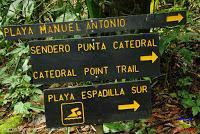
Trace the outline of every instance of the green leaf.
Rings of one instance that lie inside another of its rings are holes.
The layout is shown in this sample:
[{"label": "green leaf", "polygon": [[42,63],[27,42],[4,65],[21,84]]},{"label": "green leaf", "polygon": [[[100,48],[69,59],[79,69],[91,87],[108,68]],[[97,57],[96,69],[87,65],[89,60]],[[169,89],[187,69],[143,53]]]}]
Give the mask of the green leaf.
[{"label": "green leaf", "polygon": [[89,14],[90,18],[99,18],[100,16],[99,9],[99,5],[98,5],[93,1],[95,0],[86,0],[86,2]]},{"label": "green leaf", "polygon": [[39,102],[41,99],[38,94],[37,95],[33,95],[30,97],[30,101],[33,102]]},{"label": "green leaf", "polygon": [[105,133],[111,133],[109,132],[114,133],[122,131],[128,132],[132,129],[134,125],[133,122],[128,122],[124,123],[120,122],[116,122],[114,123],[107,123],[103,124],[103,128]]},{"label": "green leaf", "polygon": [[184,90],[180,91],[178,91],[178,96],[182,97],[182,98],[186,99],[190,98],[190,95],[188,91]]},{"label": "green leaf", "polygon": [[25,0],[23,1],[23,5],[22,12],[23,10],[22,15],[26,18],[30,18],[31,14],[32,15],[34,8],[35,3],[34,2],[33,0]]},{"label": "green leaf", "polygon": [[[0,68],[0,78],[6,78],[4,76],[6,75],[5,71],[7,70],[7,66]],[[1,82],[0,81],[0,83],[1,83]]]},{"label": "green leaf", "polygon": [[31,105],[28,103],[18,102],[14,107],[14,114],[20,114],[18,113],[23,114],[29,114],[29,112],[27,108],[28,107]]},{"label": "green leaf", "polygon": [[[56,18],[56,22],[63,22],[63,20],[66,21],[73,21],[78,20],[78,19],[75,14],[74,14],[69,11],[68,11],[64,14],[63,14],[60,16]],[[64,17],[65,17],[65,18],[64,19]]]},{"label": "green leaf", "polygon": [[121,132],[119,131],[123,130],[123,126],[119,123],[107,123],[102,126],[106,129],[104,130],[108,132],[106,133],[111,132],[112,133]]},{"label": "green leaf", "polygon": [[24,72],[28,71],[31,67],[31,65],[28,65],[29,59],[28,57],[27,60],[26,58],[22,66],[23,73]]},{"label": "green leaf", "polygon": [[104,133],[109,133],[110,132],[110,128],[106,125],[103,125],[103,129]]},{"label": "green leaf", "polygon": [[[0,37],[3,36],[3,33],[1,28],[0,31]],[[2,27],[1,16],[0,17],[0,27]]]},{"label": "green leaf", "polygon": [[32,106],[30,102],[26,102],[25,104],[24,102],[24,107],[27,107],[25,108],[30,109],[31,105]]},{"label": "green leaf", "polygon": [[23,75],[23,80],[27,82],[27,83],[31,81],[31,77],[27,75]]},{"label": "green leaf", "polygon": [[185,48],[183,48],[179,50],[179,52],[184,59],[185,60],[189,63],[193,62],[192,61],[193,52],[192,52],[189,50]]},{"label": "green leaf", "polygon": [[44,94],[43,93],[40,89],[36,88],[38,89],[34,89],[34,92],[40,95]]},{"label": "green leaf", "polygon": [[170,93],[169,95],[174,98],[177,98],[177,94],[175,93]]},{"label": "green leaf", "polygon": [[27,47],[23,46],[24,44],[22,42],[20,47],[24,48],[19,52],[18,56],[19,55],[20,56],[24,54],[28,54],[29,52],[29,46],[25,46]]},{"label": "green leaf", "polygon": [[36,112],[38,112],[38,113],[42,111],[42,112],[46,111],[44,110],[44,106],[31,106],[30,109]]},{"label": "green leaf", "polygon": [[199,112],[200,114],[200,107],[196,106],[194,107],[192,107],[192,112],[193,116],[196,116]]},{"label": "green leaf", "polygon": [[199,106],[200,108],[200,95],[199,93],[196,101],[197,106]]},{"label": "green leaf", "polygon": [[6,48],[2,49],[0,49],[0,55],[5,55],[6,53]]},{"label": "green leaf", "polygon": [[190,76],[187,76],[187,77],[179,79],[176,85],[180,87],[184,87],[189,86],[191,85],[193,80],[192,79]]},{"label": "green leaf", "polygon": [[19,13],[20,9],[20,5],[22,0],[17,0],[12,3],[11,4],[8,10],[7,16],[10,17],[12,17],[17,14],[18,11]]},{"label": "green leaf", "polygon": [[29,52],[29,47],[27,47],[29,46],[25,47],[24,43],[18,43],[17,45],[19,46],[10,52],[5,55],[7,56],[12,55],[17,54],[15,55],[21,56],[21,55]]},{"label": "green leaf", "polygon": [[186,108],[189,108],[197,105],[195,103],[194,100],[190,99],[183,99],[182,102],[183,102],[183,106]]},{"label": "green leaf", "polygon": [[19,80],[20,76],[14,75],[11,76],[6,78],[2,81],[2,84],[10,85],[12,85],[10,86],[14,88],[16,85],[20,84],[20,81]]},{"label": "green leaf", "polygon": [[161,55],[162,55],[168,46],[169,45],[173,42],[172,41],[176,40],[177,38],[177,30],[172,32],[171,32],[167,35],[165,35],[161,36],[161,38],[159,42],[159,51]]},{"label": "green leaf", "polygon": [[133,128],[134,124],[132,121],[128,121],[130,122],[124,123],[124,128],[125,132],[128,132]]},{"label": "green leaf", "polygon": [[144,80],[146,80],[150,81],[150,84],[152,82],[150,77],[143,77]]}]

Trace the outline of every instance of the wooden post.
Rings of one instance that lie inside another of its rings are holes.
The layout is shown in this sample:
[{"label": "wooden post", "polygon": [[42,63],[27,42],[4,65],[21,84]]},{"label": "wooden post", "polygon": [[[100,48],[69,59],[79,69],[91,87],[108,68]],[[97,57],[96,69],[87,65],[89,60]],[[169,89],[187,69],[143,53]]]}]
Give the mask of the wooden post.
[{"label": "wooden post", "polygon": [[96,134],[104,134],[103,128],[103,124],[99,124],[101,125],[96,125],[94,126],[96,130]]}]

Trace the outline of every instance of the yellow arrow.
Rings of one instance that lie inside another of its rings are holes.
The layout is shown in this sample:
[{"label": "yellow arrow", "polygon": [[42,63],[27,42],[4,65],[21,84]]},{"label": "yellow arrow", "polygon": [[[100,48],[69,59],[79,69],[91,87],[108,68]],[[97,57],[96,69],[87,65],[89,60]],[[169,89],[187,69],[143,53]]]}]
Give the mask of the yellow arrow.
[{"label": "yellow arrow", "polygon": [[133,104],[128,104],[118,105],[118,110],[123,110],[134,109],[135,112],[140,106],[140,104],[138,104],[134,99]]},{"label": "yellow arrow", "polygon": [[171,22],[178,21],[178,22],[182,21],[183,17],[184,18],[179,12],[178,15],[171,16],[167,16],[167,17],[166,21],[169,22]]},{"label": "yellow arrow", "polygon": [[152,63],[154,63],[158,57],[152,50],[152,55],[144,56],[140,56],[140,61],[152,61]]}]

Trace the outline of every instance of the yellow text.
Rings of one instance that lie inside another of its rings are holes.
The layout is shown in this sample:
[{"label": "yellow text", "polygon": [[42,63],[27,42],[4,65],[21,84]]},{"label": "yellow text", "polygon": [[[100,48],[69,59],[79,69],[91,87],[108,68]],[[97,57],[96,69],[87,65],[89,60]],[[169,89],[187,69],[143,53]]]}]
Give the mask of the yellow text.
[{"label": "yellow text", "polygon": [[49,94],[47,98],[48,98],[48,102],[57,102],[62,101],[75,100],[74,95],[71,93],[66,93],[62,94]]},{"label": "yellow text", "polygon": [[86,23],[86,28],[87,30],[102,29],[114,28],[119,27],[117,28],[121,27],[125,27],[126,25],[126,20],[122,18],[121,19],[119,18],[115,19],[111,19],[99,20],[88,20]]},{"label": "yellow text", "polygon": [[117,96],[121,96],[125,95],[124,89],[122,88],[118,89],[109,89],[95,90],[82,91],[81,96],[82,94],[82,99],[86,99],[99,98],[112,97]]},{"label": "yellow text", "polygon": [[70,77],[74,77],[78,75],[75,74],[75,70],[73,69],[62,69],[60,70],[48,70],[39,72],[37,71],[33,72],[33,78],[36,79],[40,79],[51,78],[49,79],[57,78]]},{"label": "yellow text", "polygon": [[158,45],[155,45],[154,41],[155,43],[154,39],[149,40],[143,39],[139,40],[132,40],[118,41],[114,41],[113,44],[113,48],[116,49],[128,49],[128,48],[132,49],[144,47],[155,47]]},{"label": "yellow text", "polygon": [[108,72],[108,66],[105,66],[101,67],[89,67],[91,68],[85,67],[84,70],[84,75],[96,75],[107,74]]},{"label": "yellow text", "polygon": [[27,35],[32,35],[33,33],[33,31],[31,27],[29,26],[22,26],[18,27],[14,28],[16,27],[10,28],[5,27],[3,30],[5,37],[8,36],[12,36],[12,37],[16,36]]},{"label": "yellow text", "polygon": [[79,43],[77,46],[77,50],[80,51],[95,51],[102,50],[106,50],[106,45],[103,41],[103,43],[97,42],[92,42],[94,43],[89,43],[83,44]]},{"label": "yellow text", "polygon": [[149,92],[147,91],[148,87],[146,85],[143,85],[139,86],[133,86],[132,89],[132,94],[136,94],[137,93],[138,94],[145,93]]},{"label": "yellow text", "polygon": [[61,44],[57,45],[50,45],[40,46],[34,45],[30,47],[31,53],[31,54],[36,55],[45,54],[60,53],[65,53],[70,52],[71,48],[69,44]]},{"label": "yellow text", "polygon": [[120,73],[137,73],[140,71],[138,70],[136,65],[118,65],[117,67],[116,65],[117,72]]}]

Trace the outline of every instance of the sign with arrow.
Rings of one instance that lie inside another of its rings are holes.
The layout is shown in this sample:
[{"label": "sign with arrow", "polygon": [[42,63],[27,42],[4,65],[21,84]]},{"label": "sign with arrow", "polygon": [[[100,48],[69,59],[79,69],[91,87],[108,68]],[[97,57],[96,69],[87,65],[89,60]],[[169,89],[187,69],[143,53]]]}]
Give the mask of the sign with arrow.
[{"label": "sign with arrow", "polygon": [[27,25],[21,25],[7,26],[2,29],[5,38],[8,39],[12,40],[16,40],[20,38],[33,38],[57,36],[76,35],[74,34],[83,35],[107,32],[116,32],[123,31],[127,32],[131,30],[140,29],[148,29],[158,27],[160,27],[182,25],[186,23],[186,12],[184,11],[181,11],[177,12],[164,13],[156,14],[152,14],[134,15],[118,17],[102,18],[86,20],[78,21],[65,22],[53,23],[35,24]]},{"label": "sign with arrow", "polygon": [[152,50],[152,54],[147,56],[140,56],[140,61],[151,61],[153,64],[158,58],[158,57]]},{"label": "sign with arrow", "polygon": [[158,76],[160,72],[159,59],[159,53],[158,48],[159,40],[157,34],[140,34],[136,35],[130,35],[110,36],[89,38],[73,39],[60,40],[46,41],[36,41],[30,42],[31,61],[33,72],[33,83],[56,83],[60,82],[83,81],[99,81],[104,80],[127,79],[138,78],[152,76]]},{"label": "sign with arrow", "polygon": [[179,22],[180,23],[183,19],[184,18],[181,13],[178,13],[178,15],[175,15],[167,16],[167,22]]},{"label": "sign with arrow", "polygon": [[57,89],[49,89],[44,91],[45,113],[46,119],[46,123],[47,127],[52,128],[60,127],[65,126],[70,126],[88,124],[101,124],[107,122],[111,122],[137,119],[146,118],[150,117],[151,113],[151,91],[149,81],[139,81],[137,82],[127,82],[104,84],[76,87]]},{"label": "sign with arrow", "polygon": [[133,103],[129,104],[124,104],[118,105],[118,110],[126,110],[133,109],[134,111],[138,111],[137,110],[140,106],[140,104],[137,104],[139,103],[134,100]]}]

